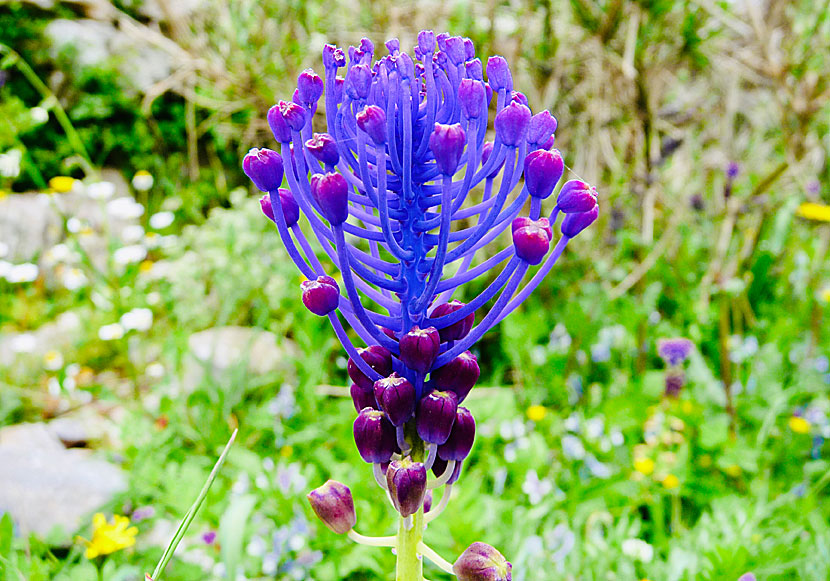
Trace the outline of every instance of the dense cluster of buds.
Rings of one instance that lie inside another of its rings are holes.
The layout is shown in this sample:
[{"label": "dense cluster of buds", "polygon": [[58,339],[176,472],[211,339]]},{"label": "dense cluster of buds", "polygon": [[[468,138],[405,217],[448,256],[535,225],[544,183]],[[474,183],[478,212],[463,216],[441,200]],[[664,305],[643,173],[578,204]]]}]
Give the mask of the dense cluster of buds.
[{"label": "dense cluster of buds", "polygon": [[[386,42],[387,53],[374,61],[375,46],[366,38],[346,51],[329,44],[323,49],[323,78],[309,69],[300,74],[292,101],[280,101],[266,116],[281,153],[255,148],[244,158],[243,169],[264,195],[261,201],[264,214],[275,223],[288,254],[308,280],[302,284],[302,301],[312,313],[328,317],[349,358],[351,393],[358,415],[353,428],[359,455],[373,465],[376,478],[406,520],[419,511],[427,489],[456,481],[474,440],[475,423],[469,409],[460,406],[479,378],[479,362],[471,350],[480,338],[526,299],[555,264],[570,240],[598,218],[597,190],[580,180],[567,181],[544,217],[542,203],[552,195],[566,168],[561,155],[553,146],[557,121],[547,110],[532,115],[526,96],[516,91],[506,59],[493,55],[484,66],[469,39],[421,30],[412,56],[402,51],[397,38]],[[461,566],[464,579],[510,579],[509,566]],[[466,303],[451,299],[457,288],[498,269],[485,289]],[[513,244],[495,253],[488,248],[509,227]],[[321,103],[325,113],[327,133],[315,132],[315,115]],[[348,335],[341,317],[367,346],[357,349]],[[326,259],[319,259],[307,235],[316,239]],[[438,479],[428,482],[427,473],[440,469]],[[477,567],[491,571],[485,576],[470,573]],[[531,266],[538,266],[535,274],[522,284]]]}]

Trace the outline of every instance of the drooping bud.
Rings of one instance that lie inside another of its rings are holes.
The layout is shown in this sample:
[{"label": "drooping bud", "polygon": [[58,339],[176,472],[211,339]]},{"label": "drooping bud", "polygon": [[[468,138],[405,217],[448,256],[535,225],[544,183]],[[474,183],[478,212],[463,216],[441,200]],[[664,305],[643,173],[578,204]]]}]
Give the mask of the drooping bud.
[{"label": "drooping bud", "polygon": [[405,378],[400,376],[396,373],[392,373],[389,377],[383,378],[374,383],[374,396],[381,409],[386,413],[389,420],[394,426],[400,426],[410,419],[414,413],[416,401],[416,392],[414,386]]},{"label": "drooping bud", "polygon": [[597,203],[597,195],[596,188],[580,180],[570,180],[564,184],[557,198],[557,205],[561,211],[567,214],[574,213],[580,213],[590,211]]},{"label": "drooping bud", "polygon": [[359,453],[363,460],[369,463],[380,463],[389,462],[397,446],[397,442],[395,429],[389,421],[383,412],[367,407],[360,411],[353,425],[353,434]]},{"label": "drooping bud", "polygon": [[693,346],[692,341],[686,338],[678,337],[678,338],[659,339],[657,349],[658,354],[665,362],[668,366],[675,366],[681,364],[690,356]]},{"label": "drooping bud", "polygon": [[491,56],[488,60],[486,69],[489,83],[495,93],[504,88],[508,93],[512,91],[513,85],[512,78],[507,61],[501,56]]},{"label": "drooping bud", "polygon": [[400,339],[400,360],[409,368],[424,374],[429,371],[440,350],[440,336],[438,330],[433,327],[422,329],[415,325],[409,332]]},{"label": "drooping bud", "polygon": [[484,105],[485,94],[484,83],[470,78],[466,78],[461,80],[458,91],[458,97],[462,108],[462,112],[466,118],[476,118],[480,116]]},{"label": "drooping bud", "polygon": [[326,133],[314,133],[311,139],[306,141],[305,145],[309,152],[319,161],[323,163],[327,166],[335,166],[339,160],[339,153],[336,142],[332,136]]},{"label": "drooping bud", "polygon": [[282,181],[283,175],[283,160],[279,154],[269,149],[264,148],[262,149],[252,148],[246,155],[243,160],[243,170],[259,190],[266,192],[278,189]]},{"label": "drooping bud", "polygon": [[[471,312],[459,321],[443,328],[438,330],[441,342],[457,340],[461,339],[467,335],[473,327],[475,319],[475,313]],[[434,319],[454,313],[466,305],[466,304],[457,300],[453,300],[447,303],[444,303],[436,307],[432,312],[429,318]]]},{"label": "drooping bud", "polygon": [[432,151],[439,169],[445,175],[453,175],[457,169],[466,141],[466,135],[460,124],[447,125],[436,123],[434,130],[429,139],[429,146]]},{"label": "drooping bud", "polygon": [[512,565],[501,553],[491,546],[481,542],[475,542],[468,547],[454,563],[453,570],[459,581],[512,581]]},{"label": "drooping bud", "polygon": [[329,529],[338,534],[346,534],[356,525],[356,515],[352,496],[349,488],[342,483],[329,479],[325,484],[313,490],[307,494],[307,498],[313,510],[318,517]]},{"label": "drooping bud", "polygon": [[454,392],[434,390],[421,399],[416,418],[416,426],[418,434],[425,442],[440,445],[447,441],[456,417],[458,398]]},{"label": "drooping bud", "polygon": [[497,137],[506,145],[512,147],[516,147],[522,143],[526,136],[528,126],[531,116],[531,112],[528,107],[515,101],[514,100],[497,114],[494,120],[494,125]]},{"label": "drooping bud", "polygon": [[325,218],[333,225],[340,225],[348,219],[348,184],[342,175],[333,172],[321,175],[316,173],[311,182],[311,192]]},{"label": "drooping bud", "polygon": [[465,351],[442,367],[431,371],[430,378],[440,390],[448,390],[456,393],[459,404],[464,400],[479,379],[480,371],[476,356],[469,351]]},{"label": "drooping bud", "polygon": [[335,279],[328,276],[320,276],[315,280],[306,280],[301,283],[302,295],[302,302],[311,312],[319,316],[323,316],[327,315],[338,307],[340,295],[339,287]]},{"label": "drooping bud", "polygon": [[518,217],[512,221],[512,232],[515,251],[518,257],[532,265],[536,265],[540,263],[549,250],[552,232],[548,219],[544,218],[534,221],[527,217]]},{"label": "drooping bud", "polygon": [[587,212],[566,214],[561,226],[561,233],[569,238],[573,238],[590,225],[597,219],[599,210],[598,204]]},{"label": "drooping bud", "polygon": [[[358,353],[363,360],[373,369],[379,373],[382,377],[386,377],[392,373],[392,356],[389,350],[379,345],[372,345],[362,349],[358,349]],[[360,369],[354,361],[350,358],[348,362],[347,369],[348,374],[352,381],[357,384],[366,391],[373,391],[374,380],[368,378]]]},{"label": "drooping bud", "polygon": [[[283,188],[279,188],[278,191],[279,198],[287,226],[290,227],[299,221],[300,212],[299,207],[290,190]],[[276,219],[271,202],[270,195],[266,194],[260,198],[261,209],[266,216],[276,223]]]},{"label": "drooping bud", "polygon": [[525,183],[531,196],[542,199],[549,197],[564,172],[564,163],[558,150],[549,151],[540,149],[533,151],[526,156],[524,166]]},{"label": "drooping bud", "polygon": [[545,144],[555,132],[558,124],[557,120],[547,109],[538,113],[531,118],[528,129],[527,139],[530,145],[539,147]]},{"label": "drooping bud", "polygon": [[440,445],[437,452],[440,458],[447,461],[454,460],[457,462],[461,462],[468,456],[474,442],[475,436],[475,421],[470,411],[466,408],[458,406],[455,420],[449,437],[445,443]]},{"label": "drooping bud", "polygon": [[413,462],[409,456],[401,460],[392,462],[386,472],[387,484],[390,496],[396,509],[404,517],[410,516],[418,511],[423,504],[426,491],[427,475],[424,464],[419,462]]},{"label": "drooping bud", "polygon": [[357,412],[358,412],[367,407],[378,409],[378,405],[377,405],[373,390],[365,390],[357,384],[353,383],[350,388],[350,394]]},{"label": "drooping bud", "polygon": [[[432,469],[434,475],[439,478],[443,475],[448,466],[448,461],[444,460],[439,457],[436,457],[433,464]],[[448,486],[456,483],[460,476],[462,467],[462,462],[456,462],[453,469],[452,473],[446,483]]]},{"label": "drooping bud", "polygon": [[368,65],[362,64],[351,66],[346,75],[344,89],[346,93],[351,99],[358,100],[367,99],[372,81],[372,72]]},{"label": "drooping bud", "polygon": [[310,68],[303,71],[298,78],[298,88],[300,100],[304,103],[309,105],[317,102],[322,95],[324,88],[323,79]]},{"label": "drooping bud", "polygon": [[386,115],[383,109],[375,105],[369,105],[356,115],[356,121],[361,130],[367,133],[374,143],[379,145],[385,143],[387,138],[386,133]]},{"label": "drooping bud", "polygon": [[[487,162],[494,149],[494,143],[492,142],[486,141],[482,147],[481,158],[482,156],[482,166],[484,166]],[[501,163],[494,168],[487,176],[489,178],[495,178],[498,174],[504,165],[504,159],[502,159]]]}]

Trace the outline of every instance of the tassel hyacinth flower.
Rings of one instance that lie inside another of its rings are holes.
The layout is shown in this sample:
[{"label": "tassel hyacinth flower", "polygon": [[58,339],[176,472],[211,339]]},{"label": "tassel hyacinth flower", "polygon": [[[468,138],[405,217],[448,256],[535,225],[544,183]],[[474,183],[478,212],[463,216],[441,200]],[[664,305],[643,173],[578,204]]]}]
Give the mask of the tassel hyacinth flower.
[{"label": "tassel hyacinth flower", "polygon": [[[349,357],[351,392],[358,414],[353,431],[361,458],[372,464],[375,478],[401,515],[397,537],[371,538],[348,531],[355,541],[396,548],[398,581],[422,581],[422,557],[465,579],[510,579],[510,566],[451,565],[422,542],[425,527],[444,510],[474,439],[475,421],[467,407],[459,407],[479,378],[479,361],[471,351],[480,339],[527,298],[556,263],[571,240],[598,218],[597,190],[578,179],[566,183],[552,203],[548,202],[565,170],[561,154],[553,146],[557,120],[546,110],[533,115],[523,94],[516,91],[506,59],[495,55],[483,64],[469,39],[420,31],[411,57],[395,38],[386,43],[386,53],[375,59],[375,47],[367,38],[347,50],[325,45],[321,77],[309,69],[301,74],[292,101],[281,101],[268,112],[267,120],[277,142],[277,151],[255,148],[246,156],[242,167],[263,195],[262,210],[274,223],[288,254],[307,280],[302,286],[302,302],[315,314],[327,317]],[[452,298],[459,288],[483,275],[492,282],[465,303]],[[444,485],[440,501],[424,516],[423,499]],[[496,252],[489,247],[504,231],[512,235],[512,244]],[[477,542],[477,549],[500,556],[496,550]],[[366,347],[353,344],[346,324]]]}]

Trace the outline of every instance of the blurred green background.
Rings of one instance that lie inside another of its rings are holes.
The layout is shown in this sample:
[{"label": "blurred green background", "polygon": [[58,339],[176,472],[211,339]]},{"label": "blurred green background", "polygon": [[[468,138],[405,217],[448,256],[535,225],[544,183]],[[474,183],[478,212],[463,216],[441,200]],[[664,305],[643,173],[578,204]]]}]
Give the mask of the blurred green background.
[{"label": "blurred green background", "polygon": [[[476,539],[495,545],[513,562],[515,580],[732,580],[751,570],[761,579],[830,579],[830,419],[828,340],[830,212],[830,1],[572,0],[441,2],[142,0],[0,1],[0,513],[0,580],[93,580],[99,565],[107,579],[133,580],[151,571],[234,428],[241,431],[226,464],[163,579],[367,580],[391,578],[394,556],[338,538],[315,520],[303,496],[330,477],[347,483],[355,494],[360,533],[391,535],[395,522],[350,438],[354,411],[346,390],[345,357],[329,327],[302,307],[296,273],[239,166],[248,147],[273,145],[264,117],[269,105],[292,94],[298,72],[311,65],[321,74],[320,50],[327,41],[347,47],[366,35],[378,46],[394,36],[408,49],[422,27],[471,37],[481,58],[502,53],[535,112],[548,107],[560,122],[556,142],[572,172],[597,186],[601,218],[575,241],[533,297],[477,345],[483,377],[468,401],[479,425],[476,444],[446,513],[429,528],[428,542],[450,561]],[[125,514],[138,529],[135,545],[94,561],[83,556],[97,504],[107,516]],[[658,338],[686,336],[696,344],[679,398],[664,398],[665,367],[655,352]],[[434,581],[450,577],[428,565],[426,575]],[[479,280],[467,298],[490,282]]]}]

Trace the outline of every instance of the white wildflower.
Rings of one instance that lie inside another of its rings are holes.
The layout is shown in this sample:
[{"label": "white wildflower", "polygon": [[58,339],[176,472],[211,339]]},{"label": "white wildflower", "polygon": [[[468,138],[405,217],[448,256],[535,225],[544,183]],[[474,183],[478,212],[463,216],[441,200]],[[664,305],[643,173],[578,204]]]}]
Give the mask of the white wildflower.
[{"label": "white wildflower", "polygon": [[173,212],[167,211],[163,211],[154,214],[150,217],[149,224],[154,229],[160,230],[168,227],[174,222],[175,216]]},{"label": "white wildflower", "polygon": [[147,191],[152,187],[154,183],[154,179],[152,175],[148,172],[144,170],[139,170],[134,176],[132,180],[132,186],[138,191]]},{"label": "white wildflower", "polygon": [[20,172],[20,166],[22,159],[22,151],[18,149],[12,149],[0,155],[0,177],[15,178],[19,176]]},{"label": "white wildflower", "polygon": [[18,283],[31,282],[37,279],[39,273],[39,269],[37,265],[30,263],[24,263],[11,266],[5,276],[8,282],[13,283]]},{"label": "white wildflower", "polygon": [[44,355],[44,368],[49,371],[57,371],[63,367],[64,361],[62,354],[58,351],[54,350],[48,350]]},{"label": "white wildflower", "polygon": [[144,206],[129,197],[121,197],[112,200],[107,203],[107,211],[110,216],[117,219],[126,220],[135,219],[143,215],[144,211]]},{"label": "white wildflower", "polygon": [[652,545],[640,539],[633,538],[631,539],[626,539],[622,544],[622,552],[627,556],[633,559],[648,563],[652,561],[654,552]]},{"label": "white wildflower", "polygon": [[114,183],[106,181],[102,181],[87,185],[86,192],[90,198],[98,200],[107,200],[113,197],[116,192],[116,187]]},{"label": "white wildflower", "polygon": [[151,310],[147,308],[135,308],[122,315],[120,319],[121,326],[127,331],[131,330],[146,331],[151,328],[153,320],[153,315]]},{"label": "white wildflower", "polygon": [[112,324],[104,325],[99,329],[98,334],[99,338],[104,341],[115,340],[122,338],[124,335],[125,331],[120,323],[114,323]]},{"label": "white wildflower", "polygon": [[147,253],[146,249],[140,245],[130,245],[117,249],[113,254],[113,259],[117,265],[125,265],[142,261],[146,257]]},{"label": "white wildflower", "polygon": [[30,109],[30,114],[32,118],[36,123],[41,124],[47,122],[49,118],[49,114],[48,110],[39,106],[37,106]]}]

